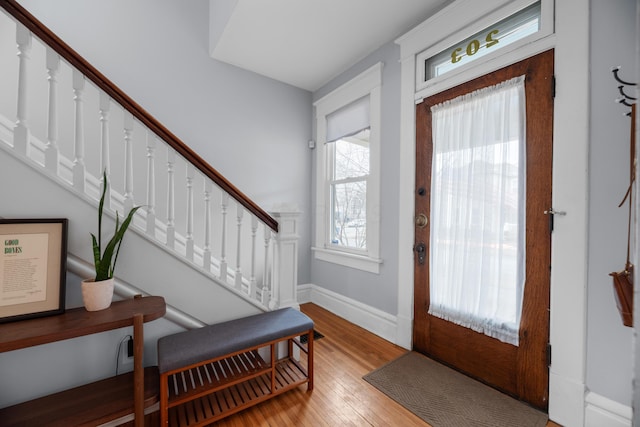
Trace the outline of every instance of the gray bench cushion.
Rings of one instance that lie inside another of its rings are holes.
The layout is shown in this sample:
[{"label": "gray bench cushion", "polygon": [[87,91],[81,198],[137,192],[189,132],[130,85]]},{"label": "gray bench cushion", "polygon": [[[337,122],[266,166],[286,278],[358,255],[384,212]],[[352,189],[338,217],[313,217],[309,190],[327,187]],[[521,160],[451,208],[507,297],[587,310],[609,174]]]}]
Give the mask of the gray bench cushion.
[{"label": "gray bench cushion", "polygon": [[272,311],[174,334],[163,337],[158,340],[158,366],[160,373],[169,371],[236,352],[268,342],[296,334],[303,334],[313,328],[313,321],[307,316],[291,307]]}]

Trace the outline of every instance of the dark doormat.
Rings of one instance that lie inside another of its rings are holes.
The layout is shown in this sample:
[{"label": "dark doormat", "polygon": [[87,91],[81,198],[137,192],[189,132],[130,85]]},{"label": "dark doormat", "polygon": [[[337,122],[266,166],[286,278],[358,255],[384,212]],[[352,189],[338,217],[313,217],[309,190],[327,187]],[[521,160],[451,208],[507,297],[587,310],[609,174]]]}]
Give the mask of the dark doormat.
[{"label": "dark doormat", "polygon": [[548,419],[547,414],[527,405],[416,352],[409,352],[362,377],[382,392],[434,427],[545,427]]},{"label": "dark doormat", "polygon": [[[314,334],[313,336],[314,340],[316,340],[325,337],[322,334],[314,330]],[[304,344],[306,344],[308,340],[308,334],[305,334],[300,336],[300,342]]]}]

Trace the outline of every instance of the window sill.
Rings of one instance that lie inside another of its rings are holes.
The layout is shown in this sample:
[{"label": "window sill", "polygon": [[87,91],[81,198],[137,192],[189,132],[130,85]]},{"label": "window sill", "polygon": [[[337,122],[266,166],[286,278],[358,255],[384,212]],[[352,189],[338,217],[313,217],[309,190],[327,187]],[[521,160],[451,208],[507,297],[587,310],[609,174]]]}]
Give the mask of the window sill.
[{"label": "window sill", "polygon": [[362,255],[322,248],[312,247],[312,250],[316,259],[368,272],[372,273],[379,274],[379,268],[382,263],[382,259],[374,258]]}]

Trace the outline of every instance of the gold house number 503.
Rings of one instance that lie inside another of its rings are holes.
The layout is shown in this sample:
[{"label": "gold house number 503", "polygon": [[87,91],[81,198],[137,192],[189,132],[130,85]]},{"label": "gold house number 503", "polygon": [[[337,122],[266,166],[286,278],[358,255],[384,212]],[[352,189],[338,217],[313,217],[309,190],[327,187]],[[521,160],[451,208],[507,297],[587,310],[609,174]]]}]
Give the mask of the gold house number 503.
[{"label": "gold house number 503", "polygon": [[[467,56],[473,56],[480,50],[481,46],[480,42],[476,39],[469,42],[466,48],[466,52]],[[499,40],[494,38],[500,30],[496,29],[491,31],[486,35],[485,39],[486,43],[484,47],[489,48],[499,43]],[[451,63],[455,63],[459,62],[463,58],[460,54],[463,48],[458,48],[453,50],[451,54]]]}]

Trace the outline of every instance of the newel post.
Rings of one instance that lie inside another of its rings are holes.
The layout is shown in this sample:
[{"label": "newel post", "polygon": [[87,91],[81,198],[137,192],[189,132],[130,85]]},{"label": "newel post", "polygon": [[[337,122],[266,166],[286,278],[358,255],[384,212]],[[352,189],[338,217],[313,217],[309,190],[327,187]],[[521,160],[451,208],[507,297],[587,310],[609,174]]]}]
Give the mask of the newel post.
[{"label": "newel post", "polygon": [[279,231],[275,236],[275,241],[273,265],[272,293],[269,305],[270,309],[289,307],[299,308],[297,297],[298,271],[298,244],[299,236],[298,232],[300,212],[296,206],[289,206],[282,205],[275,208],[270,214],[278,221],[279,227]]}]

